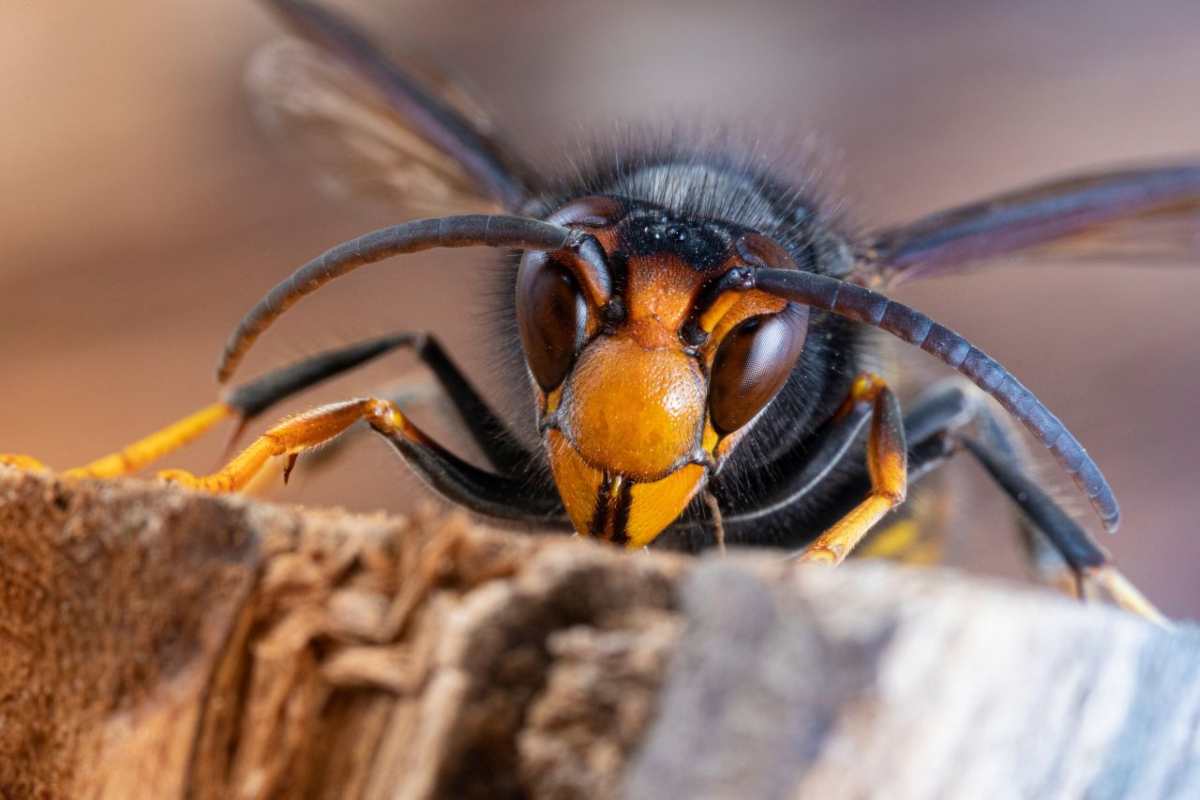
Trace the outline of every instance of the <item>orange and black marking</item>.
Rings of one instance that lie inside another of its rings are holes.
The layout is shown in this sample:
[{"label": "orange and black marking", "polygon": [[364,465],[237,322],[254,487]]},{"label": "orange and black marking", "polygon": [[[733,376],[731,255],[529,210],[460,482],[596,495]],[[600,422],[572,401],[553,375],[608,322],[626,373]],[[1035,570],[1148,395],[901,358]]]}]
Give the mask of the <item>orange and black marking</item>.
[{"label": "orange and black marking", "polygon": [[633,547],[643,547],[678,518],[791,373],[804,343],[806,310],[750,287],[750,271],[759,263],[790,264],[788,253],[765,237],[736,225],[675,215],[662,208],[603,196],[577,201],[549,217],[553,223],[583,226],[595,246],[566,254],[531,253],[523,259],[517,282],[517,315],[530,372],[540,400],[541,424],[556,485],[577,532]]},{"label": "orange and black marking", "polygon": [[621,476],[606,472],[603,476],[596,499],[596,504],[588,530],[590,536],[608,541],[618,545],[625,545],[629,543],[628,526],[630,510],[632,503],[632,484]]}]

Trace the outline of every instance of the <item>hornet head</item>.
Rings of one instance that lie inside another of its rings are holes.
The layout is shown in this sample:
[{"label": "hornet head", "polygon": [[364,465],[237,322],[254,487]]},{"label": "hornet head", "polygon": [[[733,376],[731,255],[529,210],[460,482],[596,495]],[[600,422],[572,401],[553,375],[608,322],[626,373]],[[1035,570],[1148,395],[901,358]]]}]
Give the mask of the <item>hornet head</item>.
[{"label": "hornet head", "polygon": [[520,264],[516,288],[516,310],[526,364],[539,402],[539,427],[557,488],[576,531],[633,547],[645,546],[681,514],[786,382],[803,349],[808,325],[808,308],[750,288],[755,267],[793,264],[782,246],[755,231],[719,221],[680,216],[656,205],[609,196],[592,196],[573,201],[550,216],[547,221],[588,232],[589,238],[573,251],[527,253]]}]

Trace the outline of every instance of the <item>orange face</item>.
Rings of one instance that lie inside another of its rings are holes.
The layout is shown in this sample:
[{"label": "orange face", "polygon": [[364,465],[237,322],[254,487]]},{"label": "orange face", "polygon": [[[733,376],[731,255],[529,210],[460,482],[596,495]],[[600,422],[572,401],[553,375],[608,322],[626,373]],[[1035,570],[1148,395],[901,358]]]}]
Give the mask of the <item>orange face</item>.
[{"label": "orange face", "polygon": [[782,247],[756,233],[715,222],[680,219],[657,207],[596,196],[575,202],[550,217],[552,222],[581,228],[594,237],[574,258],[531,253],[522,260],[517,283],[517,316],[528,367],[540,400],[539,420],[554,479],[576,531],[633,547],[646,546],[681,514],[787,379],[803,347],[808,309],[744,287],[755,265],[785,266],[792,262]]}]

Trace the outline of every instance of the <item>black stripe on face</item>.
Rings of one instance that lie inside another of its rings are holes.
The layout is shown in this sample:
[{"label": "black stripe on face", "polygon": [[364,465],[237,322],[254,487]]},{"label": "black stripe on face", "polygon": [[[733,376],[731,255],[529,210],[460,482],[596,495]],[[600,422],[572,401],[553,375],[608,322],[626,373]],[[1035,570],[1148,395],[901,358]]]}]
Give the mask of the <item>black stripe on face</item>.
[{"label": "black stripe on face", "polygon": [[588,535],[622,546],[628,543],[628,533],[627,529],[632,502],[632,483],[621,476],[605,472],[597,492],[595,507],[588,528]]},{"label": "black stripe on face", "polygon": [[628,535],[627,528],[632,502],[632,482],[624,479],[619,485],[617,501],[613,516],[611,541],[615,544],[622,546],[628,544]]},{"label": "black stripe on face", "polygon": [[612,488],[612,479],[611,474],[605,471],[596,498],[596,505],[589,526],[589,535],[596,538],[606,538],[607,524]]}]

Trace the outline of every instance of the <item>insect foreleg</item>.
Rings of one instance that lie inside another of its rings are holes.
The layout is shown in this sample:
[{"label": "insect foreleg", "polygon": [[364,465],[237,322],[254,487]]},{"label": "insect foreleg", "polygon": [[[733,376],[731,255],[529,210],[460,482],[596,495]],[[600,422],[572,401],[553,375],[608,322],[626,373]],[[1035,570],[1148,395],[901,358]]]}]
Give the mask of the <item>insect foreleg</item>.
[{"label": "insect foreleg", "polygon": [[907,449],[903,420],[898,401],[888,386],[878,377],[867,375],[856,379],[850,400],[853,405],[868,399],[873,403],[873,411],[867,445],[867,463],[871,486],[869,494],[865,499],[809,545],[800,556],[800,560],[841,563],[881,519],[904,501],[907,491]]},{"label": "insect foreleg", "polygon": [[210,475],[199,476],[180,470],[163,471],[159,477],[192,488],[216,492],[234,492],[244,489],[273,458],[286,458],[285,478],[298,456],[336,438],[357,422],[364,421],[390,441],[421,478],[448,499],[480,513],[504,519],[553,524],[563,516],[561,504],[553,492],[532,492],[521,478],[503,476],[477,468],[451,453],[413,424],[393,402],[372,398],[360,398],[327,405],[284,420],[265,432],[220,470]]}]

